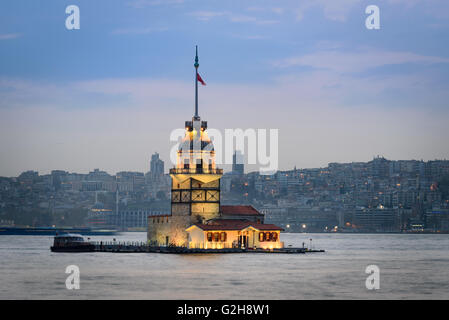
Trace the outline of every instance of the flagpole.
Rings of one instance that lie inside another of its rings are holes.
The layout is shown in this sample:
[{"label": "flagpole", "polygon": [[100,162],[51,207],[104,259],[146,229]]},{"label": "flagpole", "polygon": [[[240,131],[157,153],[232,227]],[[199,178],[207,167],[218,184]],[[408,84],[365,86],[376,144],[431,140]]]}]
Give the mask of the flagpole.
[{"label": "flagpole", "polygon": [[196,51],[195,62],[194,66],[196,71],[195,74],[195,114],[194,118],[197,119],[199,118],[198,113],[198,66],[199,68],[198,59],[198,50],[196,45]]}]

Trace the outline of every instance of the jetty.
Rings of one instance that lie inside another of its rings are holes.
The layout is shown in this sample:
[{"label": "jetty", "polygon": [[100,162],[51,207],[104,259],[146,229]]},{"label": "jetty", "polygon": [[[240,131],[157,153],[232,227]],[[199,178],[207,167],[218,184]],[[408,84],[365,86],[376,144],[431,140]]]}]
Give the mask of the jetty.
[{"label": "jetty", "polygon": [[326,252],[323,250],[313,250],[306,248],[295,248],[291,247],[267,249],[257,248],[233,248],[211,249],[192,248],[172,246],[151,246],[144,242],[121,242],[113,241],[105,242],[101,241],[99,242],[89,242],[95,246],[94,252],[126,253],[155,253],[178,254],[213,254],[236,253],[267,253],[290,254],[300,254]]}]

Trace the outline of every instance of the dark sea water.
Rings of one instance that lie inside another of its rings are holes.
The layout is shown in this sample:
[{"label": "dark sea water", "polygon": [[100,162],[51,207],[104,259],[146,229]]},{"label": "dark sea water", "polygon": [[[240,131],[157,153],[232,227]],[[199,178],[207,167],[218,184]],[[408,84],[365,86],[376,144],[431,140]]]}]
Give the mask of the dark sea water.
[{"label": "dark sea water", "polygon": [[[310,237],[314,248],[325,249],[326,253],[300,254],[233,254],[181,255],[146,253],[52,253],[49,249],[53,238],[49,236],[0,236],[0,299],[449,299],[449,235],[349,234],[282,234],[281,239],[286,245],[301,246],[304,241],[308,246]],[[365,286],[365,267],[374,264],[380,268],[380,290],[367,290]],[[78,265],[81,281],[79,290],[67,290],[65,284],[66,277],[65,270],[68,265]],[[145,241],[146,233],[122,233],[114,238],[118,240]],[[109,240],[113,237],[90,237],[94,240]]]}]

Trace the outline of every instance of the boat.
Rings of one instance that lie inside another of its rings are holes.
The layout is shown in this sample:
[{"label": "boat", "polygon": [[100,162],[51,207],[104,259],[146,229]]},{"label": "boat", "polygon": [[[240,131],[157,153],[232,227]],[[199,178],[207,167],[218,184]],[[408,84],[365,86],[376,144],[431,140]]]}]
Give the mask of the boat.
[{"label": "boat", "polygon": [[52,252],[93,252],[95,248],[95,245],[89,242],[85,241],[81,235],[77,234],[62,234],[54,236],[54,244],[50,248]]}]

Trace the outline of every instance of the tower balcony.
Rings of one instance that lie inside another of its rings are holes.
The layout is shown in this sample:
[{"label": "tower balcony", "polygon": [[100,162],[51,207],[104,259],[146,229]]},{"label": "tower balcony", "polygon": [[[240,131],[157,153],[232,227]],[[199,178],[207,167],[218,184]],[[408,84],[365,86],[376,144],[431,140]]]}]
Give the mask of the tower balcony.
[{"label": "tower balcony", "polygon": [[218,174],[222,175],[223,173],[223,169],[215,168],[214,169],[210,168],[171,168],[169,171],[170,174]]}]

